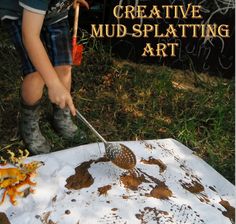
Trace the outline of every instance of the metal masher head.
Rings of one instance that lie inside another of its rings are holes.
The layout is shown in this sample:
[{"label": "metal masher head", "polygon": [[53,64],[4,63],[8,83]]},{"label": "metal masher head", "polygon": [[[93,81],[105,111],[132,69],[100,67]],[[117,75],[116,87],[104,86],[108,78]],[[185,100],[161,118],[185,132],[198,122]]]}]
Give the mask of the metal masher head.
[{"label": "metal masher head", "polygon": [[77,109],[76,114],[77,112],[77,117],[97,136],[105,145],[105,150],[107,158],[116,165],[121,168],[129,170],[134,168],[136,164],[136,157],[132,151],[126,146],[122,144],[112,143],[107,142],[96,130],[86,119]]},{"label": "metal masher head", "polygon": [[126,170],[132,169],[135,167],[136,163],[136,157],[134,153],[126,146],[122,144],[114,143],[105,143],[105,150],[107,158],[113,163],[119,167],[123,169],[128,169]]}]

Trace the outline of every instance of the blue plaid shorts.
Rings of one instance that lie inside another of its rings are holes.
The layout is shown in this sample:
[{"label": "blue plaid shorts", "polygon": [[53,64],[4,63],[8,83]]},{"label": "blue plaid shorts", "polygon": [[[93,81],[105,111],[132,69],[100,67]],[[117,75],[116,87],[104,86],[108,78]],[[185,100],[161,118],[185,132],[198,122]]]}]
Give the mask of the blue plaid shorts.
[{"label": "blue plaid shorts", "polygon": [[[66,65],[72,65],[72,55],[71,36],[69,28],[69,24],[67,18],[56,23],[48,25],[43,25],[41,32],[41,39],[44,45],[53,66]],[[25,76],[36,71],[36,70],[30,59],[24,46],[22,41],[21,24],[21,20],[8,20],[5,22],[4,20],[4,25],[7,28],[11,38],[21,58],[23,76]]]}]

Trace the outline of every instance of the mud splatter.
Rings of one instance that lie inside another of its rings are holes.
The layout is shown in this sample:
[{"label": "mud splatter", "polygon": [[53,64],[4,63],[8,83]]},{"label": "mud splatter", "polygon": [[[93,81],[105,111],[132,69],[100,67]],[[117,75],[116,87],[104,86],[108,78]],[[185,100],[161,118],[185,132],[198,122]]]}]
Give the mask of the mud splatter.
[{"label": "mud splatter", "polygon": [[152,157],[148,157],[150,158],[148,160],[142,159],[141,158],[141,162],[145,164],[158,165],[160,169],[160,173],[164,172],[165,171],[167,167],[160,159],[156,159]]},{"label": "mud splatter", "polygon": [[3,224],[10,224],[10,222],[6,214],[2,212],[0,212],[0,223]]},{"label": "mud splatter", "polygon": [[165,211],[159,210],[157,208],[145,207],[144,210],[139,210],[140,213],[136,214],[135,215],[136,218],[142,222],[139,223],[144,224],[146,224],[151,222],[160,223],[160,219],[161,219],[163,223],[164,220],[164,223],[173,223],[173,219],[172,218],[170,214],[169,216],[169,213]]},{"label": "mud splatter", "polygon": [[144,176],[145,175],[138,175],[138,174],[134,172],[124,173],[120,178],[120,181],[124,184],[125,188],[126,188],[130,189],[134,191],[138,189],[138,186],[142,184],[143,182],[147,182],[147,181]]},{"label": "mud splatter", "polygon": [[209,190],[210,189],[215,192],[217,192],[215,188],[211,186],[209,186]]},{"label": "mud splatter", "polygon": [[209,203],[210,201],[207,195],[201,194],[200,197],[197,198],[202,202]]},{"label": "mud splatter", "polygon": [[104,195],[106,196],[108,191],[111,190],[112,186],[111,185],[108,185],[98,188],[99,196]]},{"label": "mud splatter", "polygon": [[[159,184],[161,181],[154,177],[150,175],[138,168],[137,171],[137,172],[141,173],[145,176],[147,177],[153,182],[157,184]],[[146,180],[146,183],[150,183],[150,181]]]},{"label": "mud splatter", "polygon": [[72,189],[77,190],[84,188],[87,188],[91,186],[94,182],[94,180],[92,176],[91,175],[88,170],[93,162],[95,162],[94,160],[90,160],[90,161],[82,163],[81,165],[76,168],[75,169],[75,174],[66,179],[67,184],[64,186],[68,189]]},{"label": "mud splatter", "polygon": [[151,190],[150,195],[147,195],[158,199],[167,200],[174,194],[172,192],[164,182],[160,182],[162,183],[160,184]]},{"label": "mud splatter", "polygon": [[129,199],[129,196],[126,195],[122,195],[122,198],[125,199]]},{"label": "mud splatter", "polygon": [[170,212],[174,220],[174,224],[179,223],[187,224],[188,223],[199,224],[203,224],[205,223],[203,219],[200,216],[197,211],[193,210],[191,206],[187,204],[183,204],[179,205],[174,203],[171,207]]},{"label": "mud splatter", "polygon": [[194,180],[190,183],[185,183],[181,180],[178,181],[180,182],[182,187],[188,191],[194,194],[200,193],[200,192],[204,191],[204,189],[203,185],[199,182]]},{"label": "mud splatter", "polygon": [[145,148],[151,150],[156,149],[156,147],[155,147],[151,144],[149,144],[145,142]]},{"label": "mud splatter", "polygon": [[115,211],[119,210],[117,209],[119,208],[113,208],[110,210]]},{"label": "mud splatter", "polygon": [[95,161],[94,160],[95,165],[96,163],[105,162],[110,162],[110,160],[106,157],[101,157]]},{"label": "mud splatter", "polygon": [[233,222],[235,221],[235,208],[231,206],[229,202],[225,200],[221,199],[222,200],[218,203],[221,205],[227,210],[225,211],[223,211],[222,214],[227,217]]},{"label": "mud splatter", "polygon": [[47,212],[43,213],[44,214],[40,217],[40,221],[44,224],[57,224],[50,219],[49,218],[51,214],[51,211]]},{"label": "mud splatter", "polygon": [[70,210],[66,210],[65,213],[66,214],[68,215],[72,213],[71,212]]},{"label": "mud splatter", "polygon": [[54,202],[54,204],[57,200],[57,195],[56,195],[52,198],[52,202]]}]

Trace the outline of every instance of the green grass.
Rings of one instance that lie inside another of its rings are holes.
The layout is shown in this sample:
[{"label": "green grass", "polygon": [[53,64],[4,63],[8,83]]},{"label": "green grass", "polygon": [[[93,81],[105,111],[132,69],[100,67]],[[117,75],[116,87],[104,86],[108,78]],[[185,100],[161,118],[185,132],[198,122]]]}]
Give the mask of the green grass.
[{"label": "green grass", "polygon": [[[75,103],[80,111],[105,138],[112,141],[170,138],[174,138],[190,148],[230,181],[234,183],[235,154],[234,149],[234,81],[211,77],[206,74],[197,74],[190,71],[180,71],[161,66],[138,64],[116,59],[99,42],[90,40],[81,66],[73,69],[73,88],[72,93]],[[9,48],[7,44],[1,46],[0,61],[0,92],[1,96],[0,105],[0,144],[2,148],[12,143],[17,147],[24,147],[18,139],[11,143],[11,139],[17,131],[17,115],[19,108],[19,100],[18,95],[21,81],[19,64],[14,49]],[[70,142],[64,140],[55,134],[48,119],[50,115],[50,103],[44,98],[43,116],[41,124],[43,132],[53,145],[54,151],[78,145],[78,141]],[[96,142],[96,139],[87,128],[75,120],[88,135],[88,142]]]}]

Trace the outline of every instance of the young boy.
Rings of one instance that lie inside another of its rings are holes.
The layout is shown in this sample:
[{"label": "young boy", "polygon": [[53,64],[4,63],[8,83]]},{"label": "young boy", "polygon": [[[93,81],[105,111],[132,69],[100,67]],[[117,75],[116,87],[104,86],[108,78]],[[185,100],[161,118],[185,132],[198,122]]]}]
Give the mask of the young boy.
[{"label": "young boy", "polygon": [[71,66],[72,62],[71,51],[71,40],[67,18],[69,8],[74,4],[79,3],[89,9],[89,4],[84,0],[0,0],[0,15],[3,25],[7,28],[16,48],[20,55],[22,63],[23,81],[21,89],[21,104],[20,127],[21,135],[25,143],[31,152],[35,154],[50,152],[50,145],[41,132],[39,126],[39,109],[44,87],[47,87],[49,99],[53,104],[53,123],[56,131],[62,136],[66,138],[72,138],[78,133],[78,128],[72,121],[70,113],[74,116],[76,111],[70,92],[71,86]]}]

